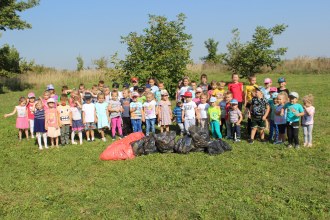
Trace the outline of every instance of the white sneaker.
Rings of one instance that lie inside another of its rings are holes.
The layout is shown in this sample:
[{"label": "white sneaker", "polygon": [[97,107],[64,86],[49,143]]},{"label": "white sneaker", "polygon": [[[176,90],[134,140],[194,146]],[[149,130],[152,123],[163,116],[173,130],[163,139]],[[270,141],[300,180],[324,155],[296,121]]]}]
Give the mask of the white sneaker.
[{"label": "white sneaker", "polygon": [[41,147],[39,147],[39,150],[43,150],[43,148]]},{"label": "white sneaker", "polygon": [[106,138],[105,137],[101,139],[103,140],[101,141],[106,142]]},{"label": "white sneaker", "polygon": [[73,140],[72,145],[77,145],[77,142],[74,142]]},{"label": "white sneaker", "polygon": [[45,149],[49,149],[48,146],[45,146]]}]

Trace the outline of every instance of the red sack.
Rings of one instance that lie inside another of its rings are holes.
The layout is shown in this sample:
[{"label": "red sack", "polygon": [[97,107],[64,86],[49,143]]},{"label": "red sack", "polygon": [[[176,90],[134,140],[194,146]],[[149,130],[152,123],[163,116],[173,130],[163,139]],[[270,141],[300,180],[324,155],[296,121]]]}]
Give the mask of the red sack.
[{"label": "red sack", "polygon": [[132,147],[128,144],[124,143],[123,144],[121,140],[113,143],[106,149],[104,150],[100,156],[100,159],[103,160],[120,160],[133,159],[135,158]]},{"label": "red sack", "polygon": [[128,135],[128,136],[122,139],[123,143],[125,143],[129,144],[139,140],[143,138],[144,137],[146,136],[142,133],[144,132],[135,132]]}]

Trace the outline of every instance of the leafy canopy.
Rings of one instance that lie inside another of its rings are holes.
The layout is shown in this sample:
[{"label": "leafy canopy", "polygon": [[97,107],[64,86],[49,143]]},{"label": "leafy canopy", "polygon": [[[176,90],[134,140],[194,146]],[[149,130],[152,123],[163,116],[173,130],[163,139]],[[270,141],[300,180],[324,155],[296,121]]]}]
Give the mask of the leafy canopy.
[{"label": "leafy canopy", "polygon": [[25,21],[21,20],[20,15],[19,17],[18,12],[22,12],[35,6],[39,4],[39,0],[18,1],[14,0],[1,0],[0,3],[0,30],[5,31],[8,29],[12,30],[17,29],[23,29],[32,28],[31,24],[30,24]]},{"label": "leafy canopy", "polygon": [[164,82],[168,90],[173,94],[178,81],[184,76],[186,69],[186,65],[191,62],[190,57],[190,53],[192,45],[191,41],[192,37],[190,34],[185,33],[185,27],[184,22],[186,18],[184,14],[177,15],[177,20],[169,21],[166,17],[162,16],[149,15],[149,27],[144,29],[142,34],[140,35],[135,32],[132,32],[126,36],[122,37],[122,43],[126,43],[128,52],[124,60],[120,61],[120,65],[125,74],[126,80],[134,76],[139,78],[142,82],[151,77],[154,77]]},{"label": "leafy canopy", "polygon": [[237,28],[232,31],[233,37],[231,42],[227,44],[228,53],[224,54],[224,64],[228,66],[231,70],[245,77],[261,72],[261,68],[265,66],[270,68],[275,69],[277,65],[281,62],[281,58],[286,52],[288,48],[282,48],[272,49],[274,42],[274,37],[283,33],[287,27],[287,25],[281,24],[268,29],[263,27],[259,26],[255,29],[255,33],[253,34],[252,41],[245,43],[240,43],[239,32]]},{"label": "leafy canopy", "polygon": [[220,43],[216,41],[212,38],[209,38],[208,40],[203,43],[208,51],[208,55],[204,57],[203,57],[200,59],[206,63],[215,64],[216,64],[220,63],[223,59],[223,55],[221,54],[217,54],[217,48],[219,44]]}]

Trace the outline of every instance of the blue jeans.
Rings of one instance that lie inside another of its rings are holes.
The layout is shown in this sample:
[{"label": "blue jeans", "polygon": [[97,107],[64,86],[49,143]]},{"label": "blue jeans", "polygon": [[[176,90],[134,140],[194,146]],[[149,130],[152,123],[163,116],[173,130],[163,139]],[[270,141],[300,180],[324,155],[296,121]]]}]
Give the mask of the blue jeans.
[{"label": "blue jeans", "polygon": [[272,140],[277,141],[278,139],[279,132],[278,127],[274,122],[274,120],[270,120],[270,125],[269,138],[270,142]]},{"label": "blue jeans", "polygon": [[142,132],[142,124],[141,119],[131,119],[132,126],[133,130],[133,132]]},{"label": "blue jeans", "polygon": [[155,128],[156,118],[152,118],[154,119],[146,119],[146,134],[148,137],[150,130],[151,128],[151,132],[154,133],[155,133]]},{"label": "blue jeans", "polygon": [[[235,123],[231,123],[231,131],[232,139],[237,140],[235,139],[240,139],[241,137],[240,125],[236,125]],[[235,136],[236,133],[236,138]]]}]

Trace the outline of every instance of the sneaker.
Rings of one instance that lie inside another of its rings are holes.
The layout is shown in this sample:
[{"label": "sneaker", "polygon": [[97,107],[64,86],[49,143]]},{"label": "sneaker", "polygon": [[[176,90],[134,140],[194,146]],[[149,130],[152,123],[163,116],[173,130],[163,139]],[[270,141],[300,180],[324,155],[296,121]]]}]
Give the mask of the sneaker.
[{"label": "sneaker", "polygon": [[114,136],[113,135],[112,140],[115,140],[117,138]]},{"label": "sneaker", "polygon": [[72,145],[77,145],[77,142],[74,142],[73,140]]},{"label": "sneaker", "polygon": [[234,141],[236,142],[240,142],[242,141],[238,138]]},{"label": "sneaker", "polygon": [[269,142],[265,139],[261,139],[260,142],[262,143],[264,143]]},{"label": "sneaker", "polygon": [[248,142],[249,144],[253,144],[254,142],[254,140],[253,139],[249,139]]},{"label": "sneaker", "polygon": [[49,147],[47,146],[45,146],[45,149],[49,149]]},{"label": "sneaker", "polygon": [[297,149],[301,148],[300,147],[299,144],[296,144],[295,147]]},{"label": "sneaker", "polygon": [[87,139],[87,142],[91,142],[91,140],[89,139]]},{"label": "sneaker", "polygon": [[284,142],[280,141],[277,141],[272,144],[282,144]]},{"label": "sneaker", "polygon": [[118,138],[121,139],[125,137],[122,135]]},{"label": "sneaker", "polygon": [[106,138],[105,137],[101,139],[103,140],[101,141],[106,142]]},{"label": "sneaker", "polygon": [[310,148],[312,147],[312,143],[310,143],[306,146]]},{"label": "sneaker", "polygon": [[41,147],[39,147],[39,150],[43,150],[43,148]]},{"label": "sneaker", "polygon": [[93,142],[96,140],[93,138],[90,140]]},{"label": "sneaker", "polygon": [[303,146],[306,147],[308,146],[308,143],[304,143]]},{"label": "sneaker", "polygon": [[292,148],[293,147],[290,143],[289,145],[288,143],[287,148]]}]

